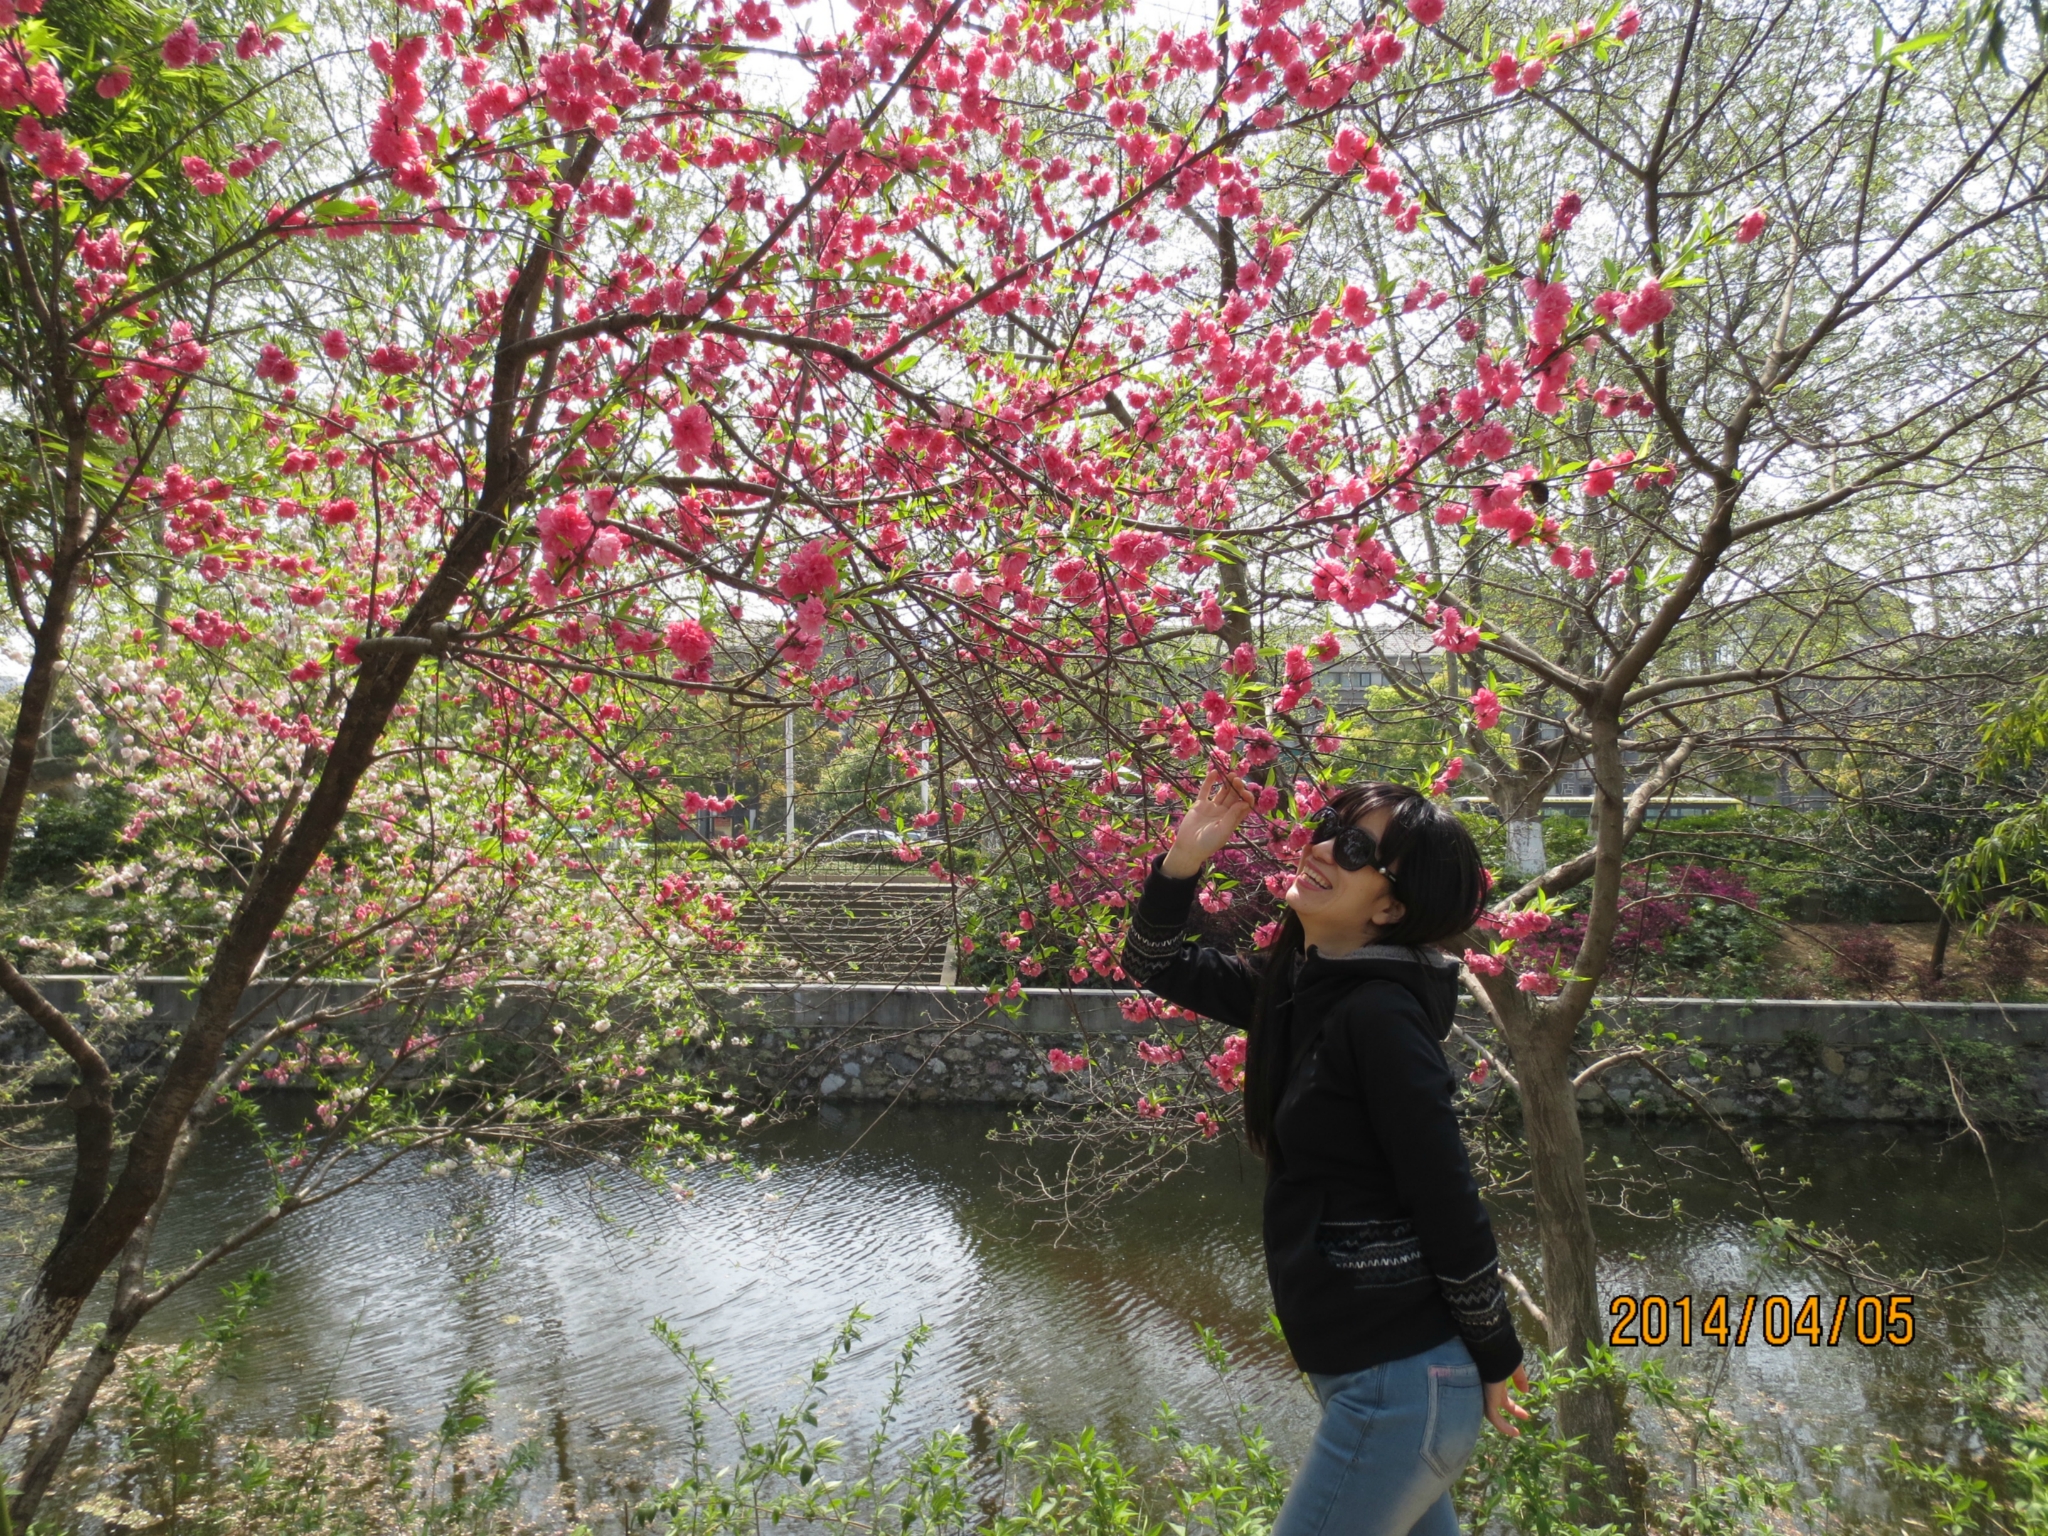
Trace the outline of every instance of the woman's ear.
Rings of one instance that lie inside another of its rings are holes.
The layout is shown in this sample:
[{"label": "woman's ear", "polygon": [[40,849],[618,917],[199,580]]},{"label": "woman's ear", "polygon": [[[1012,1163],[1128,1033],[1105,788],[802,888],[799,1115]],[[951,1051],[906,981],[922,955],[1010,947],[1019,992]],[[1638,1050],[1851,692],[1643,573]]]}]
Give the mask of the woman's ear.
[{"label": "woman's ear", "polygon": [[1405,918],[1406,912],[1404,904],[1389,892],[1376,903],[1369,919],[1374,926],[1383,931],[1398,925]]}]

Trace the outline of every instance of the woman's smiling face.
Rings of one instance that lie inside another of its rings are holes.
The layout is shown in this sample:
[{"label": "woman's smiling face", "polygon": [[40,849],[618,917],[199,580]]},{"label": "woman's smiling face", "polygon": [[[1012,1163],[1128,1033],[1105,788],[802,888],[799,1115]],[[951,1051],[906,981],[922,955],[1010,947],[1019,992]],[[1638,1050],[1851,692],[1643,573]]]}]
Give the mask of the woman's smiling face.
[{"label": "woman's smiling face", "polygon": [[[1301,853],[1282,898],[1302,922],[1305,944],[1328,953],[1339,953],[1371,941],[1381,930],[1399,921],[1404,912],[1386,875],[1370,865],[1349,871],[1336,862],[1331,840],[1309,844]],[[1393,819],[1393,807],[1381,806],[1364,813],[1351,823],[1369,832],[1378,842]]]}]

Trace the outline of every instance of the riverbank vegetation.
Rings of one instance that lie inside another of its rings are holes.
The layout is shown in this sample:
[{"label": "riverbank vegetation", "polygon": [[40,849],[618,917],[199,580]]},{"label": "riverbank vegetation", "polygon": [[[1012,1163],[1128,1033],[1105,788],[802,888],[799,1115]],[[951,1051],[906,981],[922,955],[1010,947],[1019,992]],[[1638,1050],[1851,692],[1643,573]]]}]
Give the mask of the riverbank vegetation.
[{"label": "riverbank vegetation", "polygon": [[[357,1404],[333,1403],[291,1433],[247,1433],[210,1402],[209,1378],[227,1362],[262,1286],[260,1275],[233,1287],[223,1310],[193,1342],[130,1351],[95,1423],[88,1451],[53,1496],[54,1514],[30,1526],[25,1536],[148,1530],[179,1536],[620,1536],[756,1536],[767,1530],[873,1536],[1261,1536],[1277,1513],[1292,1474],[1247,1404],[1238,1405],[1234,1433],[1218,1443],[1192,1439],[1166,1403],[1137,1444],[1118,1446],[1096,1431],[1048,1442],[1025,1423],[1001,1423],[973,1403],[962,1426],[920,1439],[894,1434],[891,1422],[930,1330],[921,1327],[900,1343],[890,1387],[873,1417],[855,1433],[830,1433],[832,1367],[861,1341],[864,1316],[855,1312],[794,1400],[769,1410],[738,1407],[729,1382],[664,1324],[655,1332],[692,1372],[681,1442],[632,1469],[591,1477],[572,1465],[557,1432],[520,1430],[496,1410],[488,1377],[466,1374],[437,1423],[404,1426]],[[1649,1364],[1624,1369],[1602,1354],[1587,1367],[1539,1370],[1526,1401],[1533,1415],[1516,1441],[1488,1433],[1454,1494],[1463,1526],[1478,1536],[1613,1536],[1614,1526],[1579,1524],[1571,1512],[1594,1468],[1557,1429],[1556,1401],[1588,1372],[1635,1403],[1628,1446],[1645,1475],[1635,1494],[1647,1529],[1683,1536],[1756,1536],[1789,1530],[1831,1536],[1923,1529],[1959,1536],[2039,1536],[2048,1531],[2048,1402],[2013,1369],[1956,1380],[1944,1397],[1954,1420],[1928,1444],[1805,1448],[1791,1478],[1763,1470],[1744,1432],[1722,1409]],[[1866,1462],[1890,1503],[1883,1518],[1860,1518],[1839,1491],[1844,1466]],[[1232,1365],[1220,1342],[1203,1332],[1201,1346],[1226,1383]]]}]

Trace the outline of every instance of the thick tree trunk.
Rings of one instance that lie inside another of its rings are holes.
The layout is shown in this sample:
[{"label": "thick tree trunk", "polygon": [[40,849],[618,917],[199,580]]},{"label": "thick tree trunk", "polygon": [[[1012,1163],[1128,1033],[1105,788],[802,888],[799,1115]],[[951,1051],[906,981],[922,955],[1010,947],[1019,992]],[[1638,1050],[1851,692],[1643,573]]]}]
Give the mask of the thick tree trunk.
[{"label": "thick tree trunk", "polygon": [[105,1329],[78,1372],[64,1398],[25,1459],[18,1493],[12,1502],[12,1528],[25,1531],[34,1518],[74,1439],[135,1329],[153,1309],[183,1283],[177,1278],[154,1290],[148,1288],[148,1264],[157,1225],[200,1132],[194,1125],[179,1139],[165,1173],[163,1187],[149,1215],[130,1239],[123,1253],[115,1287],[115,1297]]},{"label": "thick tree trunk", "polygon": [[70,1388],[26,1458],[12,1506],[12,1519],[16,1529],[26,1530],[35,1517],[76,1434],[113,1371],[139,1317],[117,1329],[110,1325],[81,1365]]},{"label": "thick tree trunk", "polygon": [[85,1296],[53,1293],[43,1273],[21,1301],[5,1334],[0,1336],[0,1436],[10,1429],[42,1374],[66,1338],[84,1304]]},{"label": "thick tree trunk", "polygon": [[1519,879],[1526,879],[1543,873],[1547,867],[1543,826],[1540,819],[1532,817],[1507,821],[1507,857],[1508,873]]},{"label": "thick tree trunk", "polygon": [[[1585,1175],[1585,1152],[1571,1070],[1571,1030],[1554,1020],[1525,1018],[1518,1025],[1509,1021],[1509,1042],[1515,1061],[1534,1192],[1543,1273],[1544,1301],[1553,1346],[1562,1349],[1570,1366],[1586,1364],[1589,1345],[1604,1338],[1597,1280],[1597,1253]],[[1642,1521],[1631,1492],[1634,1478],[1617,1444],[1622,1407],[1617,1394],[1599,1388],[1570,1393],[1559,1400],[1558,1425],[1596,1469],[1596,1480],[1573,1517],[1585,1523],[1612,1521],[1640,1530]]]}]

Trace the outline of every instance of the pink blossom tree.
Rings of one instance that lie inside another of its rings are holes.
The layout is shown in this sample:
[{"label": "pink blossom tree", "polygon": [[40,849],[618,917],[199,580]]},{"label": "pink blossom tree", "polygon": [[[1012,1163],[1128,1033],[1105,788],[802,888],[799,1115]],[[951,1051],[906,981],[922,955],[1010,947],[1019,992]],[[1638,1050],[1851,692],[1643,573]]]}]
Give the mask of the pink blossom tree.
[{"label": "pink blossom tree", "polygon": [[[1377,306],[1358,294],[1308,322],[1273,302],[1290,264],[1290,225],[1266,211],[1260,143],[1366,111],[1442,13],[1348,21],[1248,12],[1241,39],[1119,31],[1087,7],[875,4],[827,36],[763,3],[607,11],[522,3],[423,5],[235,29],[140,12],[111,31],[83,8],[0,14],[0,107],[13,121],[0,177],[9,385],[28,423],[3,536],[10,599],[31,647],[0,803],[0,872],[18,844],[34,765],[61,694],[101,720],[96,771],[129,777],[136,838],[167,837],[178,871],[102,870],[109,892],[158,880],[206,908],[193,1021],[127,1109],[89,1020],[66,1016],[26,970],[0,959],[0,986],[72,1066],[73,1158],[63,1224],[0,1343],[0,1434],[13,1422],[102,1274],[139,1256],[193,1138],[248,1064],[301,1054],[248,1022],[263,986],[368,957],[419,981],[465,984],[614,955],[547,865],[577,844],[670,824],[706,800],[674,779],[674,726],[694,698],[868,725],[912,779],[980,750],[1007,780],[1054,770],[1032,726],[1076,680],[1107,691],[1163,635],[1222,633],[1240,684],[1253,664],[1231,503],[1265,453],[1243,412],[1317,415],[1288,375],[1345,359]],[[731,909],[703,877],[630,869],[605,892],[646,954],[718,952]],[[1230,279],[1194,303],[1162,219],[1210,228]],[[1336,135],[1322,174],[1387,181],[1381,139]],[[584,1041],[543,1084],[559,1099],[591,1060],[631,1062]],[[1393,231],[1413,233],[1419,206],[1396,187],[1374,192]],[[1166,562],[1224,577],[1192,591],[1160,579]],[[1132,852],[1128,834],[1090,822],[1104,859]],[[1244,750],[1267,755],[1271,733],[1246,726]]]}]

